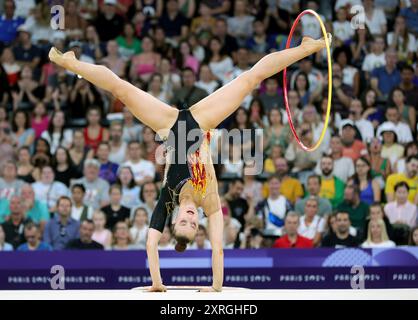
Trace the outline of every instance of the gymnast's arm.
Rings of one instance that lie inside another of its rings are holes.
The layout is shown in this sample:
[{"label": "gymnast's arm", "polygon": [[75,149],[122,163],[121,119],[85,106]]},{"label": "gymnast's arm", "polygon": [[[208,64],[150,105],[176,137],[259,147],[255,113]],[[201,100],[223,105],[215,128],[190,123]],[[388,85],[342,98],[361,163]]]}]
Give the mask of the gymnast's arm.
[{"label": "gymnast's arm", "polygon": [[213,281],[212,288],[216,291],[221,291],[223,283],[224,262],[223,249],[223,217],[222,212],[223,211],[219,210],[214,213],[208,216],[209,238],[211,243],[212,251],[212,263]]},{"label": "gymnast's arm", "polygon": [[168,213],[167,212],[166,204],[169,200],[169,195],[168,190],[165,186],[161,191],[160,197],[156,207],[152,215],[148,235],[146,247],[151,278],[152,280],[152,286],[149,291],[161,292],[165,292],[167,290],[163,284],[160,272],[159,256],[158,251],[158,244],[161,238],[165,225]]}]

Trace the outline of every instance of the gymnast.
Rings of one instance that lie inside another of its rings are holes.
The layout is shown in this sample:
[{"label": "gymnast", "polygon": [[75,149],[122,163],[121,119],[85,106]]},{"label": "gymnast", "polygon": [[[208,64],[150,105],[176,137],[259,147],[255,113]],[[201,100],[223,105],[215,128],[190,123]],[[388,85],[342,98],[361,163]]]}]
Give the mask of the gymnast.
[{"label": "gymnast", "polygon": [[[211,287],[204,288],[199,291],[218,292],[222,290],[223,278],[223,218],[215,173],[209,151],[210,130],[215,128],[238,108],[244,99],[261,82],[301,59],[317,52],[326,47],[324,38],[316,40],[304,36],[300,45],[296,47],[268,54],[261,59],[249,70],[189,108],[179,110],[162,102],[119,77],[104,66],[79,61],[71,50],[63,54],[55,48],[51,48],[49,55],[51,61],[84,78],[96,86],[110,92],[125,105],[140,121],[154,130],[162,139],[166,146],[166,165],[160,197],[151,219],[147,242],[147,252],[152,283],[148,291],[159,292],[167,291],[162,281],[159,265],[158,244],[168,216],[172,214],[171,219],[173,234],[177,242],[176,251],[184,251],[188,243],[194,240],[199,224],[198,207],[202,207],[208,221],[208,232],[212,250],[212,263],[213,281]],[[185,137],[193,130],[200,133],[190,140]],[[180,143],[187,145],[183,152]],[[327,34],[329,41],[332,35]]]}]

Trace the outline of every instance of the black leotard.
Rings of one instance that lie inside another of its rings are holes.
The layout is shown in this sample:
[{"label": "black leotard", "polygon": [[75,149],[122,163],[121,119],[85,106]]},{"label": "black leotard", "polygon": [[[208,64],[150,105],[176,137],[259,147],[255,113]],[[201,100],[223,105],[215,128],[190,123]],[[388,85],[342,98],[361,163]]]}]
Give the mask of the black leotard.
[{"label": "black leotard", "polygon": [[[171,159],[167,165],[169,165],[165,183],[162,188],[158,202],[151,218],[150,227],[162,232],[166,223],[167,216],[172,212],[175,207],[179,202],[178,196],[184,184],[192,178],[192,174],[190,164],[187,155],[192,154],[198,150],[203,141],[204,135],[198,124],[192,115],[189,109],[183,109],[179,111],[177,120],[171,129],[168,138],[165,142],[167,150],[167,156]],[[191,132],[194,128],[198,130]],[[191,133],[190,138],[187,136]]]}]

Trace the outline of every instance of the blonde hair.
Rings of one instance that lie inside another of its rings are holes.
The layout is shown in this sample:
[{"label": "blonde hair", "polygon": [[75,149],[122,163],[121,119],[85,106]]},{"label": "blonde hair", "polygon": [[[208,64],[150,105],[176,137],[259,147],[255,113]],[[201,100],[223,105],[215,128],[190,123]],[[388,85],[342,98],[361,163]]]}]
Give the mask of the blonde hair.
[{"label": "blonde hair", "polygon": [[367,241],[369,243],[373,243],[372,239],[371,228],[372,223],[376,223],[380,226],[381,230],[381,238],[382,242],[385,242],[389,240],[385,223],[384,223],[383,219],[379,219],[375,220],[372,220],[370,221],[368,226]]}]

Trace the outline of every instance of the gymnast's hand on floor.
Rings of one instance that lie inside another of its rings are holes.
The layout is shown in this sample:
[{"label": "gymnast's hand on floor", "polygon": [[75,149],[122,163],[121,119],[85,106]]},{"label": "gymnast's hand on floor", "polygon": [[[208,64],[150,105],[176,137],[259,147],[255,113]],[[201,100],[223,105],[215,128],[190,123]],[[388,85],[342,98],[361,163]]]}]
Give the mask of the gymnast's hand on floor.
[{"label": "gymnast's hand on floor", "polygon": [[158,284],[160,285],[153,285],[146,290],[149,292],[166,292],[167,290],[167,288],[162,284]]},{"label": "gymnast's hand on floor", "polygon": [[212,286],[210,287],[204,287],[200,289],[199,288],[199,292],[220,292],[223,290],[215,290]]}]

